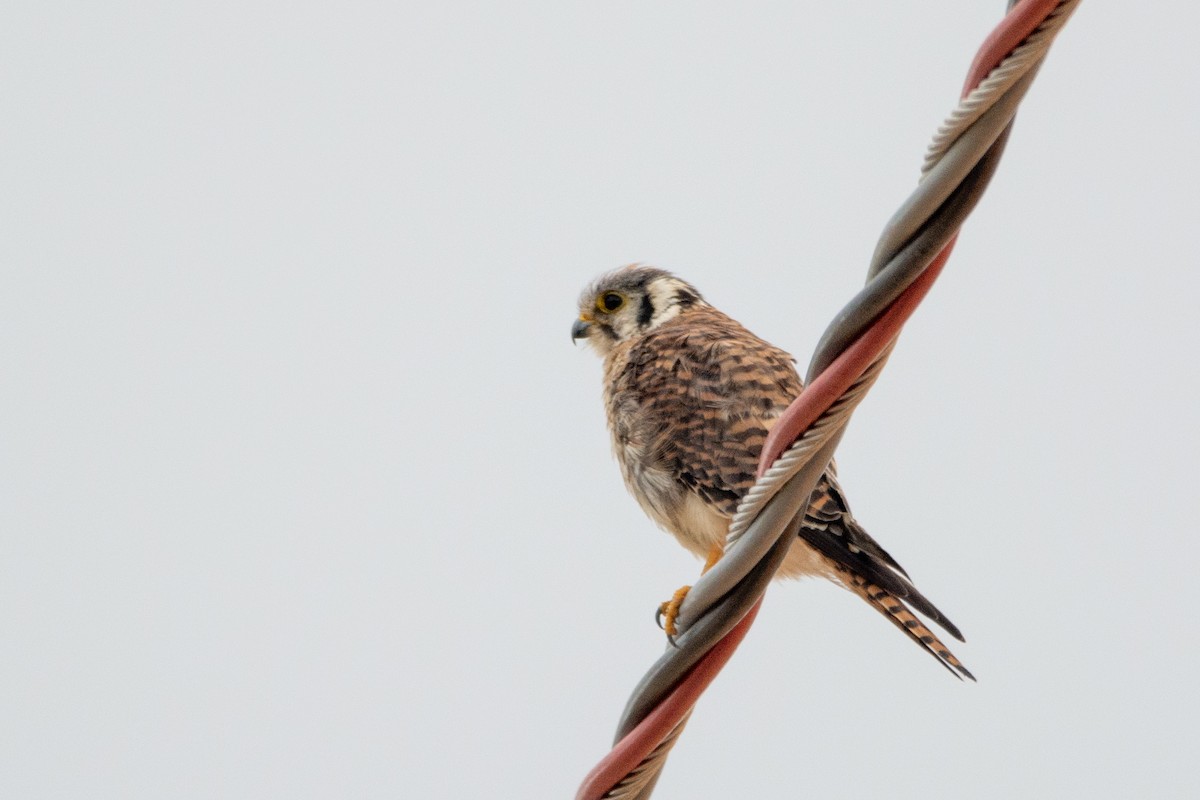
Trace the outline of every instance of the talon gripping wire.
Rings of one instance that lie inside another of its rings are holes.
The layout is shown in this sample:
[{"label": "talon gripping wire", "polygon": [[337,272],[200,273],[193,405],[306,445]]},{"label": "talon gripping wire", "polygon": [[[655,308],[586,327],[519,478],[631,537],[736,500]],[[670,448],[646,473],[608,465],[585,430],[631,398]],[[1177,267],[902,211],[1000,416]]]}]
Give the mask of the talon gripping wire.
[{"label": "talon gripping wire", "polygon": [[766,588],[796,536],[800,514],[839,442],[850,415],[879,375],[902,326],[931,287],[949,257],[961,225],[981,197],[1000,160],[1017,107],[1035,77],[1055,37],[1077,7],[1080,0],[1023,0],[1010,3],[1008,14],[984,42],[970,67],[960,102],[935,135],[926,153],[919,184],[885,226],[868,270],[866,285],[835,317],[820,340],[808,368],[805,389],[771,430],[759,466],[759,479],[743,499],[732,522],[725,556],[698,580],[685,599],[676,622],[681,633],[636,686],[619,723],[613,750],[585,777],[575,800],[647,799],[698,698],[733,653],[753,622]]}]

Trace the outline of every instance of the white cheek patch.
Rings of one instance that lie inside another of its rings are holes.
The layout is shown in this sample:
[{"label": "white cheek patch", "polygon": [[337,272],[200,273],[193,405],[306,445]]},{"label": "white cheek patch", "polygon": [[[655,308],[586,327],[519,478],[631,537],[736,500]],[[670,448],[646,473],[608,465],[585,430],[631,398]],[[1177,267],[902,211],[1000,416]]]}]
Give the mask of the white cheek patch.
[{"label": "white cheek patch", "polygon": [[685,282],[673,277],[665,277],[653,281],[647,288],[649,298],[654,309],[654,314],[646,330],[651,330],[676,317],[683,310],[678,301],[679,294],[695,295],[693,291]]}]

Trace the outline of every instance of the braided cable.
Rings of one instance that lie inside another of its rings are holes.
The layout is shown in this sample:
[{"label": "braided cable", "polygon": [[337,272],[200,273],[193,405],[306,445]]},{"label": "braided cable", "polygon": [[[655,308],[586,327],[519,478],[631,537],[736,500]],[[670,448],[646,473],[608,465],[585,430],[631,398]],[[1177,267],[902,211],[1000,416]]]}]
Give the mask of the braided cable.
[{"label": "braided cable", "polygon": [[937,131],[925,155],[918,186],[885,227],[868,270],[868,284],[838,313],[818,344],[808,371],[807,388],[773,427],[760,462],[759,479],[743,499],[732,522],[726,556],[691,589],[676,621],[682,633],[636,687],[619,722],[614,749],[586,776],[576,800],[597,800],[602,797],[648,798],[698,698],[739,645],[761,604],[762,594],[793,542],[813,488],[833,455],[849,417],[879,375],[904,322],[926,294],[950,255],[958,230],[983,193],[1001,157],[1017,107],[1032,82],[1053,40],[1080,0],[1012,0],[1006,17],[985,41],[968,74],[961,102]]}]

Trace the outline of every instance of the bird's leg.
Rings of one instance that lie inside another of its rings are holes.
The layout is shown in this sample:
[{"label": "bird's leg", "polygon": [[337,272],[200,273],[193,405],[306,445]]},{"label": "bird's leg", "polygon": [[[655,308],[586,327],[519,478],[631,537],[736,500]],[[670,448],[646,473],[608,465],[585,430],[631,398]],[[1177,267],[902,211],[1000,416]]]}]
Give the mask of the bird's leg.
[{"label": "bird's leg", "polygon": [[[669,639],[673,641],[678,632],[675,622],[681,606],[692,586],[686,585],[676,590],[671,600],[663,602],[656,613],[656,620]],[[715,544],[710,549],[705,564],[702,570],[702,575],[706,573],[723,557],[723,544]]]},{"label": "bird's leg", "polygon": [[702,575],[715,566],[723,556],[724,544],[715,544],[709,550],[705,564],[702,570]]}]

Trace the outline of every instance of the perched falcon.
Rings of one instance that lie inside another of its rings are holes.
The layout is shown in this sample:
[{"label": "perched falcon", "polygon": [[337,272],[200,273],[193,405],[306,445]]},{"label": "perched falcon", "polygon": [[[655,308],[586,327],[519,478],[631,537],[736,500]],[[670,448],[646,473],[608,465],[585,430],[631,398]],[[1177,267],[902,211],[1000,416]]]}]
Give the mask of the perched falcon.
[{"label": "perched falcon", "polygon": [[[633,264],[602,276],[583,292],[571,339],[585,339],[604,358],[604,398],[613,447],[626,484],[645,512],[689,550],[713,563],[721,554],[730,522],[741,498],[754,483],[757,463],[770,427],[804,388],[789,354],[759,338],[705,301],[693,286],[663,270]],[[816,486],[799,533],[777,575],[785,577],[822,576],[861,596],[956,675],[974,677],[911,610],[919,611],[962,642],[960,631],[916,589],[905,571],[853,518],[831,464]],[[668,634],[674,616],[668,613]],[[677,592],[674,611],[683,595]]]}]

